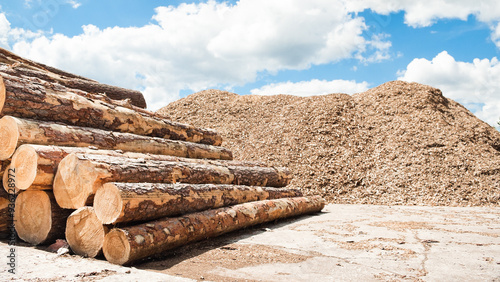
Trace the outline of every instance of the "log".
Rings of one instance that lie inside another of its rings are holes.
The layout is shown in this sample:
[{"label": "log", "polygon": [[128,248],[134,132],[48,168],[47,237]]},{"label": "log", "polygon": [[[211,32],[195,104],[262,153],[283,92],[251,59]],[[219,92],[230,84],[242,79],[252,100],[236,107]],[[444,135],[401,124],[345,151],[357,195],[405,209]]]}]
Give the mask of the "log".
[{"label": "log", "polygon": [[321,211],[324,206],[324,200],[318,196],[313,197],[304,197],[253,202],[191,214],[177,218],[167,218],[134,226],[112,229],[105,237],[103,248],[104,255],[109,262],[116,264],[129,264],[134,261],[172,249],[188,243],[201,240],[251,226],[284,218],[292,217]]},{"label": "log", "polygon": [[[213,165],[229,167],[237,166],[260,167],[264,167],[262,163],[251,162],[229,161],[214,161],[199,159],[180,158],[171,156],[124,152],[111,150],[97,150],[86,147],[63,147],[25,144],[20,146],[12,157],[11,168],[15,169],[16,173],[16,180],[14,183],[16,190],[25,190],[31,187],[38,189],[42,186],[52,186],[59,162],[65,157],[72,153],[82,153],[120,157],[149,159],[159,161],[182,162]],[[6,188],[9,183],[7,178],[4,178],[3,182]]]},{"label": "log", "polygon": [[57,239],[64,239],[64,235],[66,220],[72,210],[65,210],[59,207],[56,202],[52,193],[48,191],[29,190],[21,193],[17,196],[15,203],[15,211],[14,216],[15,224],[15,228],[18,234],[19,238],[31,244],[36,245],[54,242]]},{"label": "log", "polygon": [[74,209],[84,206],[92,195],[106,182],[130,182],[166,183],[217,184],[232,184],[254,186],[283,187],[289,184],[292,175],[286,168],[262,167],[248,167],[211,165],[183,162],[158,161],[154,160],[84,154],[70,154],[60,161],[54,181],[53,190],[58,203],[61,207]]},{"label": "log", "polygon": [[[46,183],[40,183],[43,181],[39,181],[39,183],[30,185],[25,187],[23,187],[26,183],[26,172],[27,168],[22,165],[15,167],[11,164],[7,166],[2,178],[2,183],[5,191],[11,194],[17,194],[22,191],[30,189],[31,190],[52,190],[52,182],[44,181]],[[39,174],[40,178],[46,178],[45,175]],[[21,189],[17,186],[20,186],[24,189]]]},{"label": "log", "polygon": [[95,257],[102,253],[102,248],[105,236],[109,229],[99,221],[92,207],[81,207],[73,212],[67,219],[65,235],[68,243],[75,254],[87,257]]},{"label": "log", "polygon": [[65,77],[73,78],[88,79],[59,69],[24,58],[17,55],[5,49],[0,48],[0,63],[12,65],[22,65],[32,69],[37,69],[46,70],[58,75]]},{"label": "log", "polygon": [[223,142],[221,136],[211,129],[203,129],[175,122],[162,118],[155,114],[144,110],[139,111],[107,103],[103,101],[86,97],[74,93],[69,89],[57,84],[47,82],[41,83],[33,78],[22,78],[14,77],[4,73],[0,73],[3,78],[0,81],[0,112],[4,115],[47,121],[61,122],[66,124],[103,129],[113,131],[131,133],[147,136],[186,141],[218,146]]},{"label": "log", "polygon": [[127,133],[112,132],[99,129],[81,127],[12,117],[10,116],[5,116],[0,119],[0,129],[3,133],[0,137],[0,160],[9,158],[14,152],[17,147],[23,144],[56,145],[63,146],[86,147],[90,146],[102,149],[122,150],[131,152],[148,153],[162,155],[167,155],[190,158],[198,158],[232,160],[232,152],[222,147],[176,140],[171,140],[155,137],[150,137]]},{"label": "log", "polygon": [[0,68],[0,71],[7,73],[14,76],[19,76],[36,77],[43,80],[54,83],[58,83],[66,87],[80,90],[91,93],[100,93],[104,94],[111,99],[118,100],[129,100],[132,105],[142,108],[146,108],[146,102],[144,96],[140,91],[123,88],[100,83],[96,81],[76,75],[48,66],[22,58],[4,49],[0,49],[0,62],[6,64]]},{"label": "log", "polygon": [[104,224],[113,224],[125,222],[146,221],[168,216],[176,216],[189,213],[254,201],[302,196],[300,191],[292,189],[249,186],[233,185],[193,184],[127,183],[107,183],[98,189],[94,198],[94,209],[99,220]]}]

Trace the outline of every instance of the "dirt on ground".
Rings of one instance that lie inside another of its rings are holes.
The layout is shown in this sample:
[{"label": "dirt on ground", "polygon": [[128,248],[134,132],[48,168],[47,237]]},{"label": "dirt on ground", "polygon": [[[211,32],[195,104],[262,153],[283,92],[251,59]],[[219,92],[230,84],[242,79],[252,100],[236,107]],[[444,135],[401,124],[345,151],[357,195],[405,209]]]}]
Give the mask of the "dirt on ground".
[{"label": "dirt on ground", "polygon": [[263,161],[270,165],[288,167],[295,175],[290,187],[299,188],[309,194],[320,194],[332,203],[353,204],[474,206],[498,206],[500,197],[500,132],[479,119],[460,104],[445,97],[439,89],[424,85],[399,81],[392,81],[356,95],[338,94],[307,97],[284,95],[267,96],[241,95],[218,90],[208,90],[193,94],[170,104],[158,111],[170,119],[203,127],[212,128],[220,132],[225,140],[223,146],[231,149],[237,160]]}]

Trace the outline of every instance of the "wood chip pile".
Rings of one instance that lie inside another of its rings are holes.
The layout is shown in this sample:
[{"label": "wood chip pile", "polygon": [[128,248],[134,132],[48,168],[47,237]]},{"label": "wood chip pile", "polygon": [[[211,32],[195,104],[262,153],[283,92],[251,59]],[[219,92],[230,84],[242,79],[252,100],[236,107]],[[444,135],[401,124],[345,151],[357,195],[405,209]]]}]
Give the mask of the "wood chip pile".
[{"label": "wood chip pile", "polygon": [[[322,211],[324,200],[318,196],[303,196],[299,190],[286,187],[292,178],[288,169],[278,166],[268,166],[258,162],[233,161],[232,151],[222,147],[222,136],[212,130],[172,121],[161,115],[147,111],[144,96],[139,92],[103,84],[21,58],[0,48],[0,170],[3,175],[0,197],[0,233],[9,234],[12,218],[19,238],[34,245],[52,243],[65,237],[74,253],[93,258],[103,253],[108,261],[119,264],[127,264],[194,241],[200,240],[250,226],[283,218]],[[12,204],[15,194],[15,206],[12,215]]]},{"label": "wood chip pile", "polygon": [[330,203],[360,204],[472,206],[499,206],[500,200],[500,132],[479,119],[458,103],[443,96],[439,89],[416,83],[393,81],[355,95],[340,94],[306,97],[283,95],[270,96],[240,95],[218,90],[203,91],[179,100],[158,111],[176,121],[213,128],[225,136],[224,146],[231,149],[237,159],[250,161],[261,160],[273,165],[281,164],[290,169],[294,176],[290,186],[301,189],[305,194],[320,194]]}]

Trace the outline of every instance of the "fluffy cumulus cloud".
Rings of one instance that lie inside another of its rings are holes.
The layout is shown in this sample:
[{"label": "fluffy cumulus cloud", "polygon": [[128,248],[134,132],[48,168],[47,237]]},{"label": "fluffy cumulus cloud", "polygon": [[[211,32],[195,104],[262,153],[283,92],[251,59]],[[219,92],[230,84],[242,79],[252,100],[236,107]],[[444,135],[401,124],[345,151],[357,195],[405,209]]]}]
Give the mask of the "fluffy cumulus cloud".
[{"label": "fluffy cumulus cloud", "polygon": [[82,34],[72,37],[59,34],[40,36],[34,39],[17,41],[12,46],[13,51],[33,59],[106,82],[142,90],[145,94],[152,110],[178,98],[181,90],[197,91],[209,87],[230,87],[254,81],[259,74],[272,74],[285,69],[302,70],[314,65],[331,63],[347,58],[357,58],[361,60],[374,61],[386,58],[385,53],[391,45],[384,37],[376,34],[368,35],[364,33],[367,29],[363,18],[355,16],[347,11],[343,0],[240,0],[236,4],[209,2],[156,8],[151,24],[140,27],[117,27],[101,29],[91,25],[84,26]]},{"label": "fluffy cumulus cloud", "polygon": [[0,47],[5,48],[9,47],[8,46],[9,38],[10,24],[6,17],[4,13],[0,13]]},{"label": "fluffy cumulus cloud", "polygon": [[[466,20],[469,16],[473,15],[480,21],[489,25],[492,31],[491,39],[494,41],[498,48],[500,48],[500,1],[494,0],[478,0],[474,1],[464,0],[446,0],[426,1],[404,0],[351,0],[346,2],[347,10],[355,12],[360,12],[368,9],[380,14],[388,14],[401,11],[405,11],[405,23],[410,26],[415,27],[424,27],[429,26],[442,19],[457,19]],[[374,22],[382,28],[389,23],[386,22]]]},{"label": "fluffy cumulus cloud", "polygon": [[264,95],[287,94],[301,96],[323,95],[333,93],[342,93],[351,94],[363,92],[368,90],[368,82],[363,82],[359,83],[353,80],[334,80],[330,81],[314,79],[310,81],[292,82],[275,83],[264,86],[260,88],[251,90],[251,94]]},{"label": "fluffy cumulus cloud", "polygon": [[444,95],[461,103],[471,110],[481,119],[495,127],[500,115],[500,61],[495,57],[491,59],[476,59],[471,63],[457,61],[450,55],[446,52],[442,52],[431,60],[423,59],[414,59],[401,74],[400,80],[419,82],[430,85],[441,89]]},{"label": "fluffy cumulus cloud", "polygon": [[474,1],[466,0],[447,0],[425,1],[403,0],[351,0],[347,2],[347,6],[350,11],[362,11],[366,9],[370,9],[381,14],[388,14],[394,12],[405,11],[405,22],[409,25],[415,27],[420,27],[429,26],[441,19],[457,19],[466,20],[469,15],[475,15],[480,21],[487,22],[492,22],[500,20],[500,2],[496,0],[478,0]]}]

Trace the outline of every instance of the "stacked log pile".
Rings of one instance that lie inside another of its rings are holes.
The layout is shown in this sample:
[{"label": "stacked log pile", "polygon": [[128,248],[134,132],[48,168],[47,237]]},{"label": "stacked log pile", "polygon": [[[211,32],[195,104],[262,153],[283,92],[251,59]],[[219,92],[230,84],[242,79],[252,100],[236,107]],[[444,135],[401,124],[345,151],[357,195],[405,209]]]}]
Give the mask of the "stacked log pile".
[{"label": "stacked log pile", "polygon": [[22,240],[35,245],[52,243],[57,239],[65,238],[75,254],[92,257],[102,254],[112,263],[126,264],[190,242],[215,236],[250,226],[283,218],[321,211],[325,202],[319,197],[305,197],[297,190],[286,188],[292,178],[287,168],[269,167],[259,162],[243,162],[232,160],[232,152],[222,147],[222,137],[215,131],[178,123],[144,109],[146,105],[141,92],[106,85],[21,58],[0,48],[0,156],[3,189],[0,195],[0,233],[6,233],[9,210],[9,196],[16,195],[14,214],[15,229]]}]

